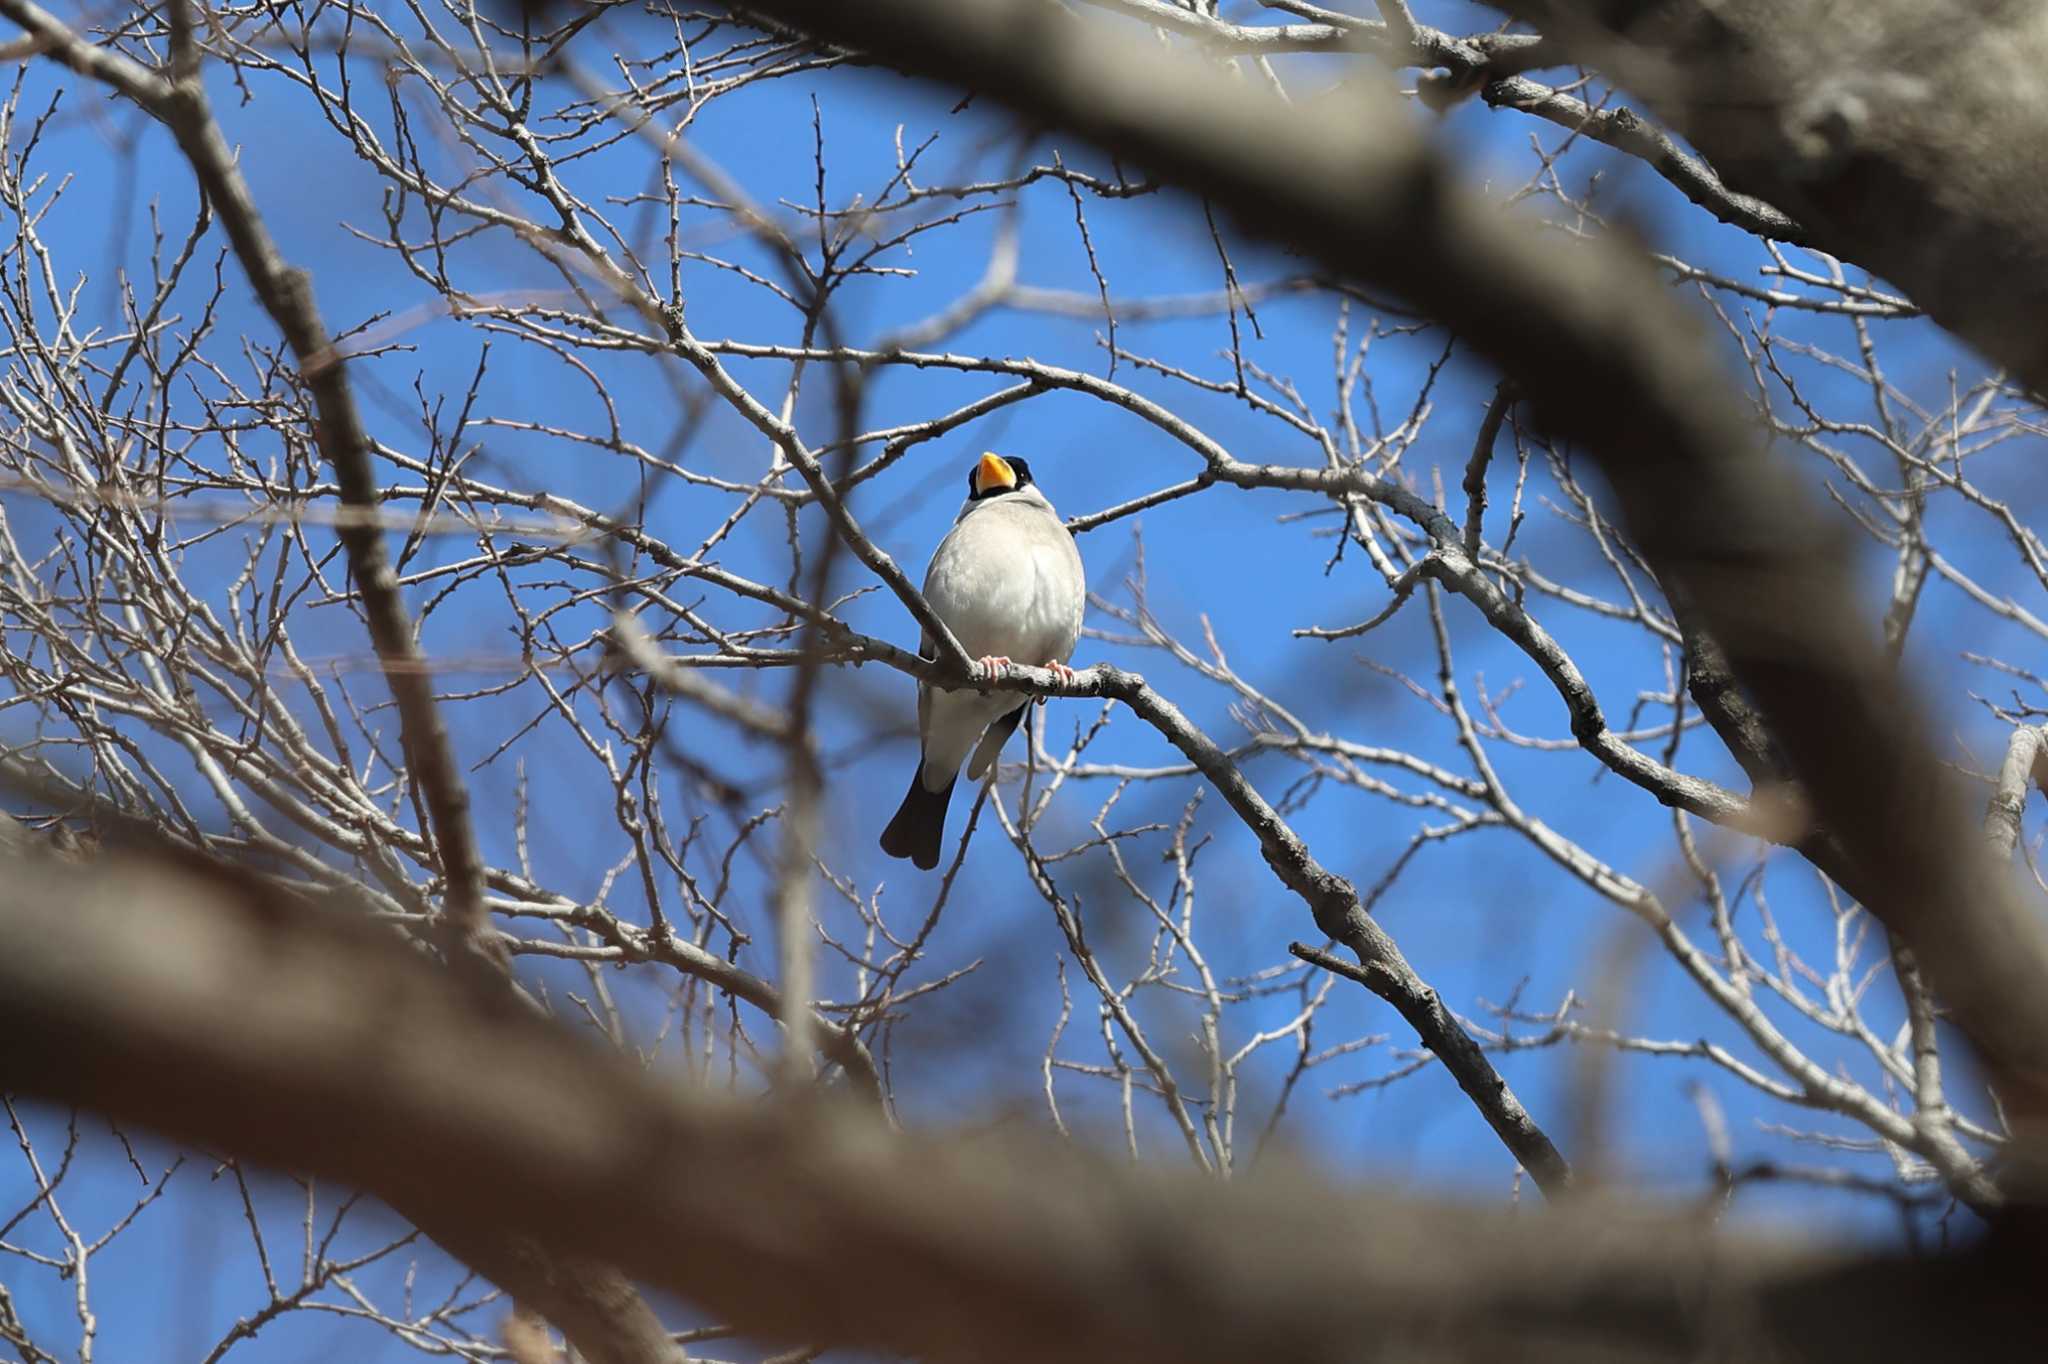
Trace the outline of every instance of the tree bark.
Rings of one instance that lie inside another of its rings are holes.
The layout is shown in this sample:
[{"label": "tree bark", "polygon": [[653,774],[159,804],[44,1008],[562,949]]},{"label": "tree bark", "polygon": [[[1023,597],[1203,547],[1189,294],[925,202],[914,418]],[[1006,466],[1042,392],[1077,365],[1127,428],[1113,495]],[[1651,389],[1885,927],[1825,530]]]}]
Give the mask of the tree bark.
[{"label": "tree bark", "polygon": [[1502,0],[1501,7],[1537,24],[1568,53],[1601,70],[1694,143],[1730,187],[1767,200],[1798,219],[1812,245],[1897,283],[1927,313],[2040,393],[2048,393],[2048,112],[2048,6],[2029,0],[1667,0],[1649,4],[1592,0]]},{"label": "tree bark", "polygon": [[1336,1189],[1311,1171],[1275,1168],[1235,1182],[1148,1169],[1014,1133],[891,1133],[861,1105],[743,1103],[643,1067],[445,973],[384,933],[341,912],[269,900],[262,888],[180,871],[158,860],[115,856],[87,869],[40,857],[15,865],[0,891],[0,1087],[91,1107],[179,1139],[356,1185],[407,1211],[432,1207],[431,1228],[495,1275],[530,1237],[560,1255],[590,1255],[694,1300],[765,1339],[884,1346],[945,1359],[1140,1358],[1150,1360],[1690,1360],[1717,1358],[1917,1360],[1959,1352],[2039,1353],[2048,1343],[2028,1248],[1992,1244],[1934,1262],[1816,1253],[1783,1241],[1721,1233],[1702,1220],[1584,1198],[1519,1213]]}]

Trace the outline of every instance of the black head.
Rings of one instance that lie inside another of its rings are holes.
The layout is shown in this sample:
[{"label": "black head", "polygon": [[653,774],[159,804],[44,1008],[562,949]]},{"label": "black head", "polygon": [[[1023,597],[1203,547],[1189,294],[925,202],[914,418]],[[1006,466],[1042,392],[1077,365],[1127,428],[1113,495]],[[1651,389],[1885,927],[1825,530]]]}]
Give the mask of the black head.
[{"label": "black head", "polygon": [[1013,492],[1032,485],[1033,480],[1029,464],[1021,458],[1001,456],[986,452],[970,471],[968,479],[968,500],[977,501]]}]

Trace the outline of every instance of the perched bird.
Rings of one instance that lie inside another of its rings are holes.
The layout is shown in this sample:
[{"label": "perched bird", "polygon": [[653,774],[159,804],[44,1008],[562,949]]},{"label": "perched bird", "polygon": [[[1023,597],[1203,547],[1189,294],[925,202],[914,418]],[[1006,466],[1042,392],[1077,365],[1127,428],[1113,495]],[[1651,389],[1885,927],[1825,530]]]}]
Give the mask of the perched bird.
[{"label": "perched bird", "polygon": [[[1027,461],[985,453],[968,475],[968,499],[932,558],[923,589],[928,602],[976,664],[977,672],[993,681],[1011,664],[1047,667],[1063,675],[1078,639],[1085,605],[1085,574],[1074,539],[1034,481]],[[967,774],[976,781],[986,773],[1032,699],[1016,692],[941,691],[919,684],[920,760],[899,810],[880,837],[882,850],[929,870],[938,863],[947,809],[962,761],[973,751]],[[935,657],[934,644],[927,636],[920,652]]]}]

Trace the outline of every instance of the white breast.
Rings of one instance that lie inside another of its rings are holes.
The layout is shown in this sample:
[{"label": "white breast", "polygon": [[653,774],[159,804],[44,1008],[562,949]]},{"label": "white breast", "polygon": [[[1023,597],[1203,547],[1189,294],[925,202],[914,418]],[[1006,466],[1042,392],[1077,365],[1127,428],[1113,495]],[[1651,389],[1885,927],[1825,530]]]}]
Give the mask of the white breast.
[{"label": "white breast", "polygon": [[1036,667],[1070,658],[1078,638],[1085,593],[1082,566],[1073,540],[1044,499],[1012,495],[972,506],[936,551],[925,584],[927,599],[955,634],[970,657],[999,656]]},{"label": "white breast", "polygon": [[[1005,657],[1015,663],[1034,666],[1069,661],[1076,646],[1085,605],[1085,578],[1077,547],[1048,502],[1033,489],[969,505],[934,555],[924,587],[928,602],[953,632],[970,658]],[[1021,693],[927,692],[923,697],[924,781],[928,789],[943,789],[989,724],[1028,701]]]}]

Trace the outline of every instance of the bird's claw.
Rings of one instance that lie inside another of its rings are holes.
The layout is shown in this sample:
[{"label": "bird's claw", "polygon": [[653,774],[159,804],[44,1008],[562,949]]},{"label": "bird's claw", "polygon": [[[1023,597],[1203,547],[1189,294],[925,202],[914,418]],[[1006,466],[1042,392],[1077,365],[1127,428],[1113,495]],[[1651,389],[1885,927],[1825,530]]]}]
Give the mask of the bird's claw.
[{"label": "bird's claw", "polygon": [[1048,671],[1052,672],[1062,685],[1072,685],[1077,677],[1077,672],[1065,663],[1054,661],[1046,665]]},{"label": "bird's claw", "polygon": [[1012,664],[1012,660],[1003,656],[985,656],[974,663],[972,667],[973,679],[980,683],[991,684],[1003,680]]}]

